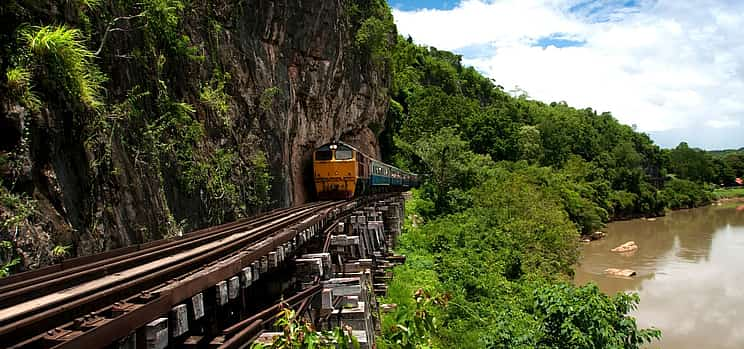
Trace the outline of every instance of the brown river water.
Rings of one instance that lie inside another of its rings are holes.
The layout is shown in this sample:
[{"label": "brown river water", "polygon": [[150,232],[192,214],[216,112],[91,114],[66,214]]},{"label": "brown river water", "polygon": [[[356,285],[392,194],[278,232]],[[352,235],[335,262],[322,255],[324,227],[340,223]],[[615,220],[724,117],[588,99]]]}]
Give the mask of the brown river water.
[{"label": "brown river water", "polygon": [[[640,327],[656,327],[662,330],[663,340],[651,344],[649,348],[744,348],[744,206],[744,201],[689,210],[671,212],[665,217],[649,220],[641,219],[610,223],[606,229],[607,235],[604,239],[584,244],[580,263],[575,269],[575,284],[582,285],[592,280],[605,292],[611,294],[626,291],[638,292],[641,299],[638,309],[634,314]],[[606,268],[633,269],[638,274],[632,278],[611,277],[604,274]],[[632,239],[640,247],[634,252],[624,255],[609,250]]]}]

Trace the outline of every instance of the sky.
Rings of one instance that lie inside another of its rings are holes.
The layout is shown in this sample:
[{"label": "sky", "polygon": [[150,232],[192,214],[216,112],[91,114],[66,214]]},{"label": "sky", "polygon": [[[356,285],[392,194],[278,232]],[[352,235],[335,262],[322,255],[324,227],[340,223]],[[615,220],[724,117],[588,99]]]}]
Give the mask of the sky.
[{"label": "sky", "polygon": [[589,107],[601,112],[609,111],[622,123],[636,126],[638,131],[646,132],[662,147],[673,147],[682,141],[704,149],[744,148],[744,1],[739,0],[390,0],[399,34],[412,37],[417,43],[455,52],[463,56],[463,63],[474,67],[509,91],[526,91],[530,98],[546,102],[563,101],[577,108]]}]

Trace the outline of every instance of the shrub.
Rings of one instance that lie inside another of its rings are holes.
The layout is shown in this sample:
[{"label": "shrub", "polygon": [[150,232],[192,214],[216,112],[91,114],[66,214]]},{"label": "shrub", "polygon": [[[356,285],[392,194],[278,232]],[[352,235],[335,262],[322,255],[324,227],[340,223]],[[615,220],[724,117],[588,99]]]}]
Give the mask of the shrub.
[{"label": "shrub", "polygon": [[639,299],[637,294],[618,293],[615,297],[610,297],[600,291],[596,285],[592,284],[577,288],[566,283],[538,288],[535,292],[534,314],[541,322],[537,346],[551,348],[641,348],[643,344],[662,337],[658,329],[638,329],[635,320],[626,314],[636,309]]},{"label": "shrub", "polygon": [[711,199],[711,194],[705,189],[703,185],[687,180],[675,178],[666,183],[665,187],[662,192],[662,196],[667,204],[667,207],[674,209],[683,208],[691,208],[704,205],[710,203]]}]

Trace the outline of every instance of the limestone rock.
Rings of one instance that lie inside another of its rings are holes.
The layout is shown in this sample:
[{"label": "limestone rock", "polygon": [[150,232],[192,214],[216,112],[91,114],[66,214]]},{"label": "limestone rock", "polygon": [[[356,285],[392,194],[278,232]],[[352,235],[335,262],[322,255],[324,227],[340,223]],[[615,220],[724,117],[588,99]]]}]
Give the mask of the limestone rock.
[{"label": "limestone rock", "polygon": [[613,252],[627,252],[634,251],[638,249],[638,247],[634,241],[629,241],[611,250]]},{"label": "limestone rock", "polygon": [[597,231],[591,234],[590,235],[590,239],[593,240],[598,240],[604,238],[606,235],[606,233],[601,231]]},{"label": "limestone rock", "polygon": [[609,268],[605,270],[605,274],[607,274],[613,276],[627,277],[631,277],[636,275],[636,271],[629,269],[625,269]]},{"label": "limestone rock", "polygon": [[[221,201],[218,206],[201,187],[189,188],[174,155],[164,153],[161,159],[145,150],[138,138],[145,123],[154,124],[159,116],[157,93],[148,87],[151,81],[163,80],[170,99],[193,107],[190,117],[205,130],[193,147],[195,158],[205,159],[204,164],[219,158],[216,149],[224,149],[233,169],[228,180],[236,189],[254,187],[253,159],[264,159],[272,181],[268,201],[283,208],[311,200],[314,183],[307,176],[314,147],[338,138],[375,157],[381,156],[377,136],[384,126],[392,69],[386,61],[375,62],[370,55],[355,48],[356,26],[350,23],[347,2],[314,0],[288,2],[259,0],[244,2],[194,3],[180,17],[178,38],[185,35],[201,60],[164,52],[156,77],[153,61],[134,59],[140,50],[148,52],[140,28],[128,28],[127,32],[110,35],[96,62],[107,77],[105,102],[113,106],[139,94],[136,109],[145,111],[139,119],[116,122],[109,131],[80,125],[80,120],[93,120],[91,115],[83,115],[62,89],[36,84],[35,91],[45,98],[39,112],[30,112],[14,101],[3,86],[0,95],[0,154],[16,151],[21,169],[11,181],[9,167],[0,167],[0,178],[6,183],[13,182],[35,201],[36,219],[20,226],[17,235],[27,237],[27,241],[13,241],[26,267],[38,267],[52,262],[51,256],[39,256],[39,251],[51,251],[55,244],[73,245],[72,255],[84,255],[181,234],[186,231],[212,225],[268,209],[260,203],[246,203],[244,208]],[[57,22],[64,18],[56,6],[22,6],[28,11],[5,26],[11,29],[25,22]],[[205,87],[216,88],[217,80],[224,79],[224,110],[216,111],[201,97]],[[113,13],[105,5],[87,26],[105,29],[108,19],[130,13]],[[70,27],[81,27],[76,15],[67,14],[64,19]],[[219,78],[215,72],[229,73],[229,78]]]}]

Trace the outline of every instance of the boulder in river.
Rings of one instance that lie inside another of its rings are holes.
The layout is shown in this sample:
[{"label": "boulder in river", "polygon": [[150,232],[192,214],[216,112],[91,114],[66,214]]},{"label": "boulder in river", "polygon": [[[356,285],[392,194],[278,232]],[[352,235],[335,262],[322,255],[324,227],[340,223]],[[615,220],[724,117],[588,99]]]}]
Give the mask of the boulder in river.
[{"label": "boulder in river", "polygon": [[611,250],[613,252],[628,252],[633,251],[638,249],[638,247],[634,241],[629,241]]},{"label": "boulder in river", "polygon": [[591,240],[598,240],[604,238],[606,235],[606,233],[601,231],[597,231],[591,234],[590,235]]},{"label": "boulder in river", "polygon": [[635,271],[630,269],[625,269],[609,268],[605,270],[605,274],[607,274],[613,276],[629,277],[637,275]]}]

